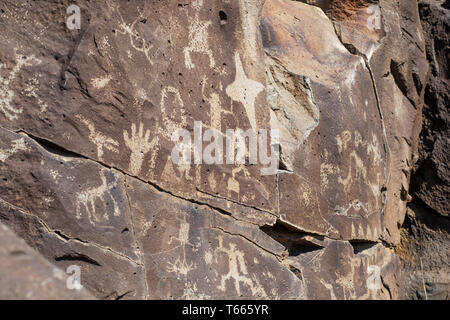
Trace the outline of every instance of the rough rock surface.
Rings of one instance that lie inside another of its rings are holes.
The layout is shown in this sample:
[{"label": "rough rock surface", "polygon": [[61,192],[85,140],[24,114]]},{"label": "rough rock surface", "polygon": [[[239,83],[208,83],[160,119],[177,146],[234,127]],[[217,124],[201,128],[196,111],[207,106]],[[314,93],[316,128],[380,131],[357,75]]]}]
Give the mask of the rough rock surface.
[{"label": "rough rock surface", "polygon": [[[98,298],[153,299],[269,298],[274,299],[402,299],[405,295],[402,268],[393,247],[400,244],[401,227],[405,217],[410,174],[418,144],[428,65],[416,1],[308,1],[272,0],[118,1],[76,1],[81,10],[81,30],[68,30],[66,9],[72,2],[32,2],[4,0],[0,5],[0,150],[0,220],[61,270],[73,265],[81,266],[81,284]],[[261,175],[264,164],[173,164],[171,134],[179,127],[194,132],[194,121],[202,121],[204,128],[213,128],[225,135],[226,129],[280,129],[280,165],[275,175]]]},{"label": "rough rock surface", "polygon": [[421,1],[419,5],[422,21],[427,37],[427,56],[430,63],[430,80],[426,88],[424,112],[424,120],[419,153],[418,167],[415,171],[412,182],[414,186],[413,194],[427,205],[431,209],[444,216],[449,217],[450,213],[449,201],[450,195],[450,175],[448,145],[450,138],[450,118],[449,105],[450,97],[449,90],[450,72],[448,64],[450,56],[450,7],[449,2],[445,5],[444,1]]},{"label": "rough rock surface", "polygon": [[37,252],[28,246],[24,241],[18,237],[8,228],[4,225],[0,223],[0,239],[1,243],[0,252],[0,277],[1,299],[30,299],[34,300],[51,299],[65,299],[90,300],[95,298],[85,289],[77,290],[70,290],[66,287],[67,275],[61,270],[54,266]]},{"label": "rough rock surface", "polygon": [[406,298],[413,299],[450,299],[450,226],[449,213],[450,183],[449,156],[448,147],[450,136],[450,119],[448,106],[449,96],[449,76],[448,63],[450,56],[449,26],[450,20],[450,5],[448,1],[419,1],[419,9],[425,34],[427,55],[430,66],[430,79],[426,87],[425,98],[423,128],[421,133],[418,157],[412,177],[411,184],[411,192],[413,200],[408,206],[408,214],[404,225],[402,243],[398,250],[403,262],[405,277]]},{"label": "rough rock surface", "polygon": [[408,206],[407,218],[404,225],[402,241],[401,245],[395,249],[402,261],[402,266],[405,279],[405,299],[411,299],[429,300],[434,299],[450,299],[450,269],[449,265],[450,257],[450,222],[445,218],[436,213],[430,211],[428,207],[418,200],[416,200]]}]

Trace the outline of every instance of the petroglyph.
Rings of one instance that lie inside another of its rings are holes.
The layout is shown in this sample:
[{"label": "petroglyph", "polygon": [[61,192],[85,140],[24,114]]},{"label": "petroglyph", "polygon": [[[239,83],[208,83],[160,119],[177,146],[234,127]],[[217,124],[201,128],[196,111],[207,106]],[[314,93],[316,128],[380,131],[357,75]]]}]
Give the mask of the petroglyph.
[{"label": "petroglyph", "polygon": [[88,127],[89,132],[89,137],[90,141],[96,145],[97,149],[97,155],[98,159],[102,161],[104,153],[104,149],[117,153],[118,149],[119,143],[113,139],[104,135],[96,130],[94,124],[80,115],[75,116],[84,124]]},{"label": "petroglyph", "polygon": [[61,178],[62,177],[58,170],[51,169],[49,172],[52,177],[55,181],[57,183],[59,183],[59,181]]},{"label": "petroglyph", "polygon": [[28,148],[25,143],[25,139],[24,138],[20,138],[20,139],[12,141],[12,148],[8,150],[4,150],[0,149],[0,161],[4,162],[5,161],[11,156],[19,151],[26,151],[29,149]]},{"label": "petroglyph", "polygon": [[345,178],[339,177],[338,180],[339,183],[343,184],[345,192],[349,192],[352,182],[358,180],[365,181],[367,177],[367,170],[365,165],[363,161],[355,151],[350,152],[350,159],[352,159],[355,161],[350,161],[348,168],[347,178],[346,176]]},{"label": "petroglyph", "polygon": [[[353,135],[350,131],[346,130],[337,136],[336,140],[339,153],[343,153],[348,150],[353,150],[349,154],[349,163],[347,175],[345,178],[341,177],[338,178],[338,182],[344,185],[345,192],[349,192],[351,185],[355,180],[366,181],[371,170],[368,169],[368,164],[375,166],[380,166],[382,163],[381,149],[379,141],[376,135],[372,135],[371,141],[364,140],[361,134],[356,130]],[[367,182],[374,197],[378,198],[380,194],[380,186],[381,174],[377,172],[375,181],[373,178]],[[331,173],[328,167],[320,168],[325,170],[321,172],[321,177],[326,179],[325,172]],[[361,158],[360,154],[355,151],[360,150],[367,154],[367,161],[365,157]],[[322,177],[323,172],[324,176]]]},{"label": "petroglyph", "polygon": [[[89,222],[93,225],[100,222],[104,222],[109,220],[108,204],[112,203],[114,217],[120,216],[120,211],[116,200],[110,191],[118,186],[118,182],[112,173],[109,173],[109,177],[106,176],[108,170],[102,170],[100,173],[102,184],[97,187],[88,188],[77,194],[76,213],[77,219],[81,219],[83,212],[87,215]],[[100,205],[99,209],[96,205]],[[97,214],[99,210],[101,213]],[[109,180],[113,179],[113,181]]]},{"label": "petroglyph", "polygon": [[[178,89],[174,87],[168,86],[162,90],[160,106],[162,122],[163,126],[160,127],[159,132],[168,139],[171,139],[172,132],[179,128],[183,128],[187,125],[186,117],[184,113],[184,103],[181,97],[180,93]],[[179,103],[179,109],[174,105],[170,114],[167,109],[167,104],[166,102],[169,97],[169,93],[175,96],[175,100]],[[181,113],[177,115],[176,113],[177,109]]]},{"label": "petroglyph", "polygon": [[[98,298],[153,299],[286,299],[403,298],[402,267],[394,253],[403,254],[400,235],[406,209],[415,210],[407,191],[429,200],[439,186],[416,186],[423,170],[415,175],[422,107],[429,68],[418,10],[413,10],[401,1],[380,1],[385,27],[375,32],[367,29],[365,15],[351,11],[360,0],[330,0],[336,7],[328,11],[296,1],[274,0],[241,0],[131,1],[107,0],[103,1],[75,1],[80,5],[83,25],[80,31],[66,29],[65,2],[54,7],[47,1],[35,1],[25,6],[13,1],[2,1],[0,17],[2,24],[0,59],[0,128],[0,175],[0,220],[25,239],[61,268],[73,262],[81,266],[84,287]],[[369,265],[382,266],[381,293],[366,287]],[[441,170],[442,153],[437,141],[431,158]]]},{"label": "petroglyph", "polygon": [[351,133],[347,130],[344,131],[336,137],[336,140],[338,148],[339,153],[341,153],[346,150],[348,146],[348,142],[350,141],[352,137]]},{"label": "petroglyph", "polygon": [[244,256],[245,252],[238,250],[238,249],[235,243],[229,243],[229,248],[225,248],[223,244],[223,238],[219,236],[219,246],[213,251],[217,260],[221,255],[225,255],[225,259],[228,263],[229,270],[227,274],[222,274],[220,284],[218,288],[219,290],[226,291],[226,284],[229,279],[233,282],[238,296],[241,296],[241,286],[243,285],[248,286],[253,296],[264,297],[268,297],[264,289],[255,278],[253,280],[249,274]]},{"label": "petroglyph", "polygon": [[29,79],[29,83],[26,84],[24,89],[21,93],[29,97],[33,97],[33,98],[37,99],[37,102],[40,107],[40,111],[41,113],[46,111],[48,107],[48,104],[41,99],[38,95],[37,93],[39,86],[39,81],[36,77]]},{"label": "petroglyph", "polygon": [[223,112],[222,108],[220,104],[220,98],[218,94],[216,93],[212,93],[210,97],[205,99],[208,101],[210,105],[210,124],[211,128],[213,128],[221,132],[222,132],[221,122],[222,120],[222,112]]},{"label": "petroglyph", "polygon": [[353,209],[357,212],[363,211],[362,212],[362,216],[366,217],[366,218],[370,215],[367,208],[366,207],[363,203],[358,200],[355,200],[351,202],[346,206],[337,206],[335,207],[333,215],[339,215],[351,217],[361,217],[358,215],[354,215],[352,216],[348,215],[348,210]]},{"label": "petroglyph", "polygon": [[[193,178],[190,173],[191,169],[191,165],[189,164],[182,164],[176,165],[176,168],[180,175],[180,178],[175,171],[174,165],[170,156],[169,156],[167,160],[161,176],[162,178],[166,180],[175,179],[177,182],[182,183],[182,179],[184,179],[188,181],[192,181],[194,179]],[[200,176],[198,172],[195,172],[196,176]],[[201,166],[197,166],[198,169]]]},{"label": "petroglyph", "polygon": [[263,91],[265,87],[260,83],[256,81],[250,79],[246,76],[239,53],[237,51],[235,54],[236,74],[234,82],[226,88],[226,92],[234,101],[241,102],[244,106],[251,126],[254,131],[257,132],[257,126],[255,112],[255,101],[258,95]]},{"label": "petroglyph", "polygon": [[97,89],[101,89],[105,87],[110,81],[111,80],[111,76],[105,76],[103,77],[95,78],[91,80],[91,85]]},{"label": "petroglyph", "polygon": [[[36,59],[34,55],[28,56],[28,57],[16,54],[15,55],[16,64],[8,75],[4,76],[0,75],[0,111],[11,121],[17,119],[19,114],[23,113],[23,108],[16,108],[12,106],[12,101],[14,96],[14,92],[10,88],[11,84],[16,78],[21,69],[25,66],[29,66],[33,65],[32,60],[38,63],[42,62],[40,60]],[[0,63],[0,71],[6,66]]]},{"label": "petroglyph", "polygon": [[[208,85],[208,80],[206,76],[202,79],[202,96],[205,100],[205,101],[209,103],[210,107],[210,128],[218,130],[220,132],[222,132],[222,115],[225,114],[233,115],[232,109],[231,107],[231,111],[222,108],[221,101],[219,93],[214,92],[207,96],[205,92]],[[221,83],[218,90],[222,90],[222,85]]]},{"label": "petroglyph", "polygon": [[324,188],[327,188],[329,184],[328,176],[332,174],[338,173],[340,170],[338,166],[330,163],[322,163],[320,167],[321,186]]},{"label": "petroglyph", "polygon": [[184,50],[185,64],[187,69],[193,69],[195,66],[193,62],[192,63],[191,53],[199,53],[207,55],[209,59],[210,67],[213,68],[215,67],[215,61],[213,56],[212,51],[209,46],[208,35],[208,29],[212,23],[211,21],[200,21],[199,14],[201,9],[203,5],[203,0],[193,1],[192,6],[197,11],[189,27],[189,44]]},{"label": "petroglyph", "polygon": [[[364,140],[359,132],[355,130],[354,137],[354,146],[357,148],[361,146],[366,148],[366,151],[368,156],[372,155],[373,159],[373,163],[376,165],[380,164],[382,160],[380,149],[380,144],[378,139],[376,135],[372,135],[372,141],[368,141]],[[352,140],[352,132],[346,130],[339,134],[336,138],[337,145],[339,153],[341,153],[349,148],[349,144]]]},{"label": "petroglyph", "polygon": [[367,155],[370,156],[372,155],[373,159],[373,164],[375,165],[379,165],[382,161],[382,160],[380,144],[376,135],[372,135],[372,141],[366,141],[362,138],[360,133],[356,131],[354,141],[355,139],[355,147],[357,147],[361,146],[366,148]]},{"label": "petroglyph", "polygon": [[232,170],[232,174],[229,178],[227,184],[227,188],[229,197],[232,197],[232,192],[235,192],[238,196],[240,193],[240,184],[236,176],[239,172],[243,172],[245,178],[250,176],[250,174],[243,164]]},{"label": "petroglyph", "polygon": [[128,37],[130,42],[131,46],[135,51],[140,52],[145,56],[147,61],[153,66],[153,62],[151,50],[155,47],[148,41],[137,31],[136,26],[139,22],[148,19],[138,8],[139,16],[129,24],[125,22],[124,18],[123,18],[117,5],[112,5],[108,0],[108,6],[115,10],[118,15],[120,20],[119,25],[117,32]]},{"label": "petroglyph", "polygon": [[[140,123],[138,132],[135,124],[133,123],[131,127],[131,135],[126,131],[123,132],[124,140],[125,144],[131,151],[131,155],[129,167],[130,172],[134,175],[138,175],[141,169],[145,155],[153,149],[154,153],[158,150],[154,147],[156,147],[159,141],[158,137],[154,137],[150,142],[150,131],[151,130],[147,129],[144,135],[144,127],[143,123]],[[154,159],[154,156],[151,158]]]},{"label": "petroglyph", "polygon": [[[166,139],[171,140],[172,135],[177,129],[186,127],[187,123],[184,107],[184,103],[181,97],[179,89],[169,86],[162,90],[161,95],[160,107],[161,113],[161,121],[163,123],[158,125],[158,134]],[[162,176],[168,178],[168,179],[176,177],[170,155],[166,161]],[[176,166],[184,175],[190,181],[189,173],[191,166],[188,164]],[[176,104],[172,104],[172,109],[170,113],[167,109],[168,104],[167,101],[172,95],[178,105],[176,108]],[[153,170],[148,173],[152,176],[154,175]],[[154,168],[154,160],[153,164],[149,167]],[[155,156],[156,158],[156,153],[160,150],[156,150]]]},{"label": "petroglyph", "polygon": [[178,237],[172,237],[170,241],[169,240],[169,245],[174,241],[178,242],[180,247],[182,248],[182,255],[176,258],[175,263],[169,263],[169,267],[168,271],[177,275],[177,278],[180,278],[180,276],[184,276],[186,278],[188,273],[193,270],[194,270],[196,266],[192,262],[188,263],[186,259],[186,245],[194,246],[189,242],[189,233],[190,225],[185,221],[183,221],[180,226],[179,233]]},{"label": "petroglyph", "polygon": [[[199,293],[197,285],[194,281],[194,283],[190,282],[187,282],[186,285],[187,288],[184,289],[184,293],[182,297],[181,296],[181,300],[212,300],[211,296],[203,293]],[[208,282],[208,278],[206,281]]]}]

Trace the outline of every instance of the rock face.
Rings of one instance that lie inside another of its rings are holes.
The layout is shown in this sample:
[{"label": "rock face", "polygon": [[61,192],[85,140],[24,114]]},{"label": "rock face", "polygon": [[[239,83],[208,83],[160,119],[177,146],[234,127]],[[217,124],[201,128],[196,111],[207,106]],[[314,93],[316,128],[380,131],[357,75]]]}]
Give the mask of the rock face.
[{"label": "rock face", "polygon": [[408,207],[408,213],[404,226],[402,244],[398,251],[403,261],[405,276],[406,297],[410,299],[450,299],[450,224],[449,219],[450,177],[448,148],[450,119],[448,110],[449,92],[449,76],[448,63],[450,51],[449,31],[450,9],[448,1],[419,1],[419,9],[426,40],[427,57],[430,65],[430,79],[426,87],[425,98],[423,128],[420,137],[418,159],[412,176],[411,185],[412,202]]},{"label": "rock face", "polygon": [[426,88],[424,112],[424,123],[421,135],[421,142],[419,150],[419,156],[418,167],[415,171],[413,179],[414,195],[422,201],[433,210],[444,216],[449,217],[450,213],[449,201],[450,195],[450,175],[448,147],[448,142],[450,138],[450,114],[448,109],[450,72],[448,64],[450,53],[450,37],[448,31],[450,27],[450,12],[449,4],[445,5],[443,1],[422,1],[419,6],[423,25],[427,36],[427,56],[430,63],[430,80]]},{"label": "rock face", "polygon": [[67,299],[90,300],[95,298],[84,289],[71,291],[66,287],[67,277],[64,272],[54,266],[29,246],[4,225],[0,223],[0,240],[2,244],[0,248],[0,265],[2,272],[0,273],[1,299],[36,299],[40,300],[45,299]]},{"label": "rock face", "polygon": [[418,200],[414,200],[408,207],[407,217],[402,230],[403,234],[401,246],[400,244],[396,250],[402,261],[402,266],[405,279],[405,298],[410,299],[430,300],[435,299],[450,299],[450,272],[449,268],[450,254],[450,224],[448,219],[431,212],[429,208]]},{"label": "rock face", "polygon": [[[393,248],[401,243],[401,229],[407,208],[410,175],[418,145],[428,68],[425,44],[416,1],[316,1],[264,0],[127,1],[77,1],[81,19],[80,29],[71,30],[67,24],[69,0],[56,3],[6,1],[0,5],[0,46],[0,220],[54,265],[64,270],[73,265],[81,268],[81,284],[97,298],[116,299],[400,299],[405,297],[401,262]],[[213,161],[207,160],[210,137],[203,136],[203,162],[194,149],[190,163],[176,163],[174,149],[178,145],[172,134],[178,129],[186,129],[197,143],[196,134],[214,128],[214,141],[224,142],[229,130],[278,131],[280,136],[258,146],[260,161],[265,151],[278,157],[274,173],[268,168],[273,162],[226,163],[222,149],[214,149]],[[0,297],[9,294],[0,287]]]}]

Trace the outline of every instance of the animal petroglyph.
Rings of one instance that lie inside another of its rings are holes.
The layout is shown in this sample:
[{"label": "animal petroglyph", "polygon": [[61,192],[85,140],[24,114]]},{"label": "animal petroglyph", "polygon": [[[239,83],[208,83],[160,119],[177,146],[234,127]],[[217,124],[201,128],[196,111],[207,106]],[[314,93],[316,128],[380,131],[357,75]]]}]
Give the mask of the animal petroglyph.
[{"label": "animal petroglyph", "polygon": [[89,137],[90,141],[96,145],[97,149],[97,156],[99,160],[103,160],[104,149],[117,153],[118,149],[119,143],[113,139],[104,135],[101,133],[96,131],[95,127],[92,122],[91,122],[80,115],[75,116],[84,124],[88,127],[89,133]]},{"label": "animal petroglyph", "polygon": [[150,65],[153,65],[152,55],[151,50],[155,47],[149,43],[137,30],[136,26],[139,22],[148,19],[138,8],[139,12],[139,17],[138,17],[130,23],[126,23],[117,5],[111,3],[107,1],[108,6],[117,12],[120,21],[118,31],[117,29],[118,34],[126,35],[129,39],[131,46],[135,51],[140,52],[145,56]]},{"label": "animal petroglyph", "polygon": [[[0,73],[0,111],[10,120],[14,120],[18,118],[18,114],[23,112],[23,108],[15,108],[11,105],[13,100],[14,94],[10,87],[11,84],[16,78],[21,69],[25,66],[31,66],[33,60],[40,64],[40,60],[37,59],[32,55],[28,57],[22,56],[16,54],[16,64],[11,71],[8,76],[2,76]],[[6,66],[0,63],[0,70]]]},{"label": "animal petroglyph", "polygon": [[215,67],[215,61],[211,50],[209,46],[208,39],[208,29],[212,23],[211,21],[200,21],[199,17],[199,13],[203,4],[203,0],[194,1],[193,6],[197,12],[191,23],[189,27],[189,44],[184,50],[185,62],[186,68],[191,69],[195,67],[194,63],[192,62],[191,53],[200,53],[208,55],[211,69]]},{"label": "animal petroglyph", "polygon": [[236,72],[235,81],[226,88],[226,93],[235,101],[241,102],[244,106],[250,123],[253,130],[257,133],[257,128],[255,112],[255,101],[258,95],[263,91],[265,87],[260,83],[256,81],[250,79],[246,76],[239,53],[236,52],[235,56]]},{"label": "animal petroglyph", "polygon": [[127,131],[123,133],[125,144],[131,151],[131,155],[129,167],[130,172],[134,175],[138,175],[141,169],[145,155],[152,149],[156,151],[155,148],[159,141],[158,137],[154,137],[150,142],[150,131],[151,130],[147,129],[144,135],[144,128],[143,123],[140,123],[138,132],[135,124],[132,124],[131,129],[131,137]]},{"label": "animal petroglyph", "polygon": [[[102,170],[100,173],[102,184],[97,187],[88,188],[77,195],[76,214],[77,219],[81,218],[84,212],[87,216],[89,222],[93,225],[99,222],[109,221],[108,209],[107,204],[111,201],[113,208],[113,216],[120,216],[120,211],[116,200],[111,192],[111,190],[117,187],[118,182],[114,176],[110,173],[110,180],[106,175],[106,170]],[[95,206],[100,203],[102,213],[98,213],[99,209]],[[110,181],[112,176],[113,181]]]}]

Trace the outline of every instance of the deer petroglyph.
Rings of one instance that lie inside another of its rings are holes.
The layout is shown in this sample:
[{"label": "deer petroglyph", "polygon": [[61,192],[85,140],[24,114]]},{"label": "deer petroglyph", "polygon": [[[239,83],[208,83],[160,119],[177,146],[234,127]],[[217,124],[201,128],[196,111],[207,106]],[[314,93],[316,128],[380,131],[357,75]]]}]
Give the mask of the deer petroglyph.
[{"label": "deer petroglyph", "polygon": [[[111,192],[111,190],[117,187],[118,182],[112,174],[114,180],[110,182],[106,174],[105,170],[101,170],[100,177],[102,182],[101,186],[88,188],[77,194],[76,213],[77,220],[81,218],[84,212],[87,216],[89,222],[93,225],[99,222],[104,222],[109,220],[108,204],[110,199],[112,204],[114,216],[120,216],[120,211],[116,200]],[[99,209],[95,204],[101,204],[102,213],[98,213]]]}]

